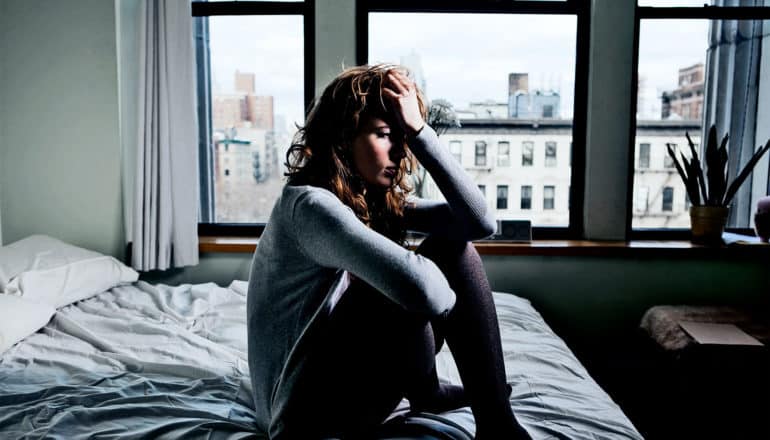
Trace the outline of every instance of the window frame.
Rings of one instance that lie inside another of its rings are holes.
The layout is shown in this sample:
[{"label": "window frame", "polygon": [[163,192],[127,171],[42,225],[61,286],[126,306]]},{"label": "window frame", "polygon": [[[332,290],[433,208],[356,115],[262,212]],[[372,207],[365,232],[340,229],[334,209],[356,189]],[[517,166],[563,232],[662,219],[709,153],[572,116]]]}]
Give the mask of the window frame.
[{"label": "window frame", "polygon": [[[631,84],[638,84],[639,68],[639,49],[641,21],[647,19],[669,19],[744,20],[770,20],[770,6],[691,6],[673,7],[639,6],[637,1],[634,17],[634,31],[632,73]],[[626,237],[630,240],[690,240],[690,228],[663,228],[633,229],[633,185],[635,161],[630,159],[628,166],[626,208]],[[628,116],[630,120],[628,141],[629,157],[634,158],[637,126],[636,115],[637,109],[638,87],[634,86],[631,91],[631,109]],[[726,228],[727,231],[748,235],[754,235],[753,229],[747,228]]]},{"label": "window frame", "polygon": [[[198,235],[257,237],[261,235],[265,227],[266,223],[227,223],[214,221],[215,195],[213,189],[213,144],[211,144],[212,122],[210,60],[208,42],[208,20],[196,20],[196,53],[202,62],[197,63],[196,68],[198,76],[199,140],[199,165],[201,172],[200,184],[202,196],[200,201],[201,215],[198,225]],[[314,97],[315,89],[315,0],[306,0],[293,2],[263,1],[227,1],[219,2],[191,1],[192,17],[233,16],[253,15],[257,16],[280,15],[301,16],[303,20],[304,90],[304,108],[308,109]],[[204,23],[200,29],[197,23]]]},{"label": "window frame", "polygon": [[520,0],[504,2],[493,0],[356,0],[356,64],[364,64],[368,63],[368,45],[369,13],[465,13],[542,15],[574,15],[576,19],[575,63],[574,112],[572,120],[572,161],[570,179],[570,196],[569,225],[564,227],[532,226],[532,239],[577,239],[583,236],[583,214],[585,178],[586,144],[588,97],[590,25],[590,0],[539,1]]}]

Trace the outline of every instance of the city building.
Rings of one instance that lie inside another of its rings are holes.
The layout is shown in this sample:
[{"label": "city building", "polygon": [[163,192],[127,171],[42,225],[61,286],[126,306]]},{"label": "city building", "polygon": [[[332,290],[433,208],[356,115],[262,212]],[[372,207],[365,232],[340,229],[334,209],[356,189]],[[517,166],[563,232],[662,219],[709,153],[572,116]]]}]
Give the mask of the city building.
[{"label": "city building", "polygon": [[679,69],[678,80],[678,88],[672,91],[662,93],[662,106],[661,115],[662,119],[671,119],[700,120],[702,114],[702,110],[704,99],[704,63],[698,63],[691,66]]},{"label": "city building", "polygon": [[533,91],[529,91],[529,82],[528,73],[510,73],[509,78],[508,103],[508,117],[520,119],[556,119],[560,118],[560,95],[557,91],[551,90],[543,90],[537,89]]},{"label": "city building", "polygon": [[[536,226],[565,226],[569,224],[572,139],[572,120],[467,119],[461,121],[461,127],[448,129],[439,139],[474,180],[485,195],[488,208],[494,212],[498,219],[528,219]],[[634,181],[634,225],[641,228],[689,226],[688,208],[684,186],[666,152],[666,144],[670,143],[689,156],[685,133],[689,132],[694,142],[699,143],[700,125],[678,121],[640,121],[638,125]],[[438,189],[429,175],[416,185],[419,195],[428,198],[443,199]]]}]

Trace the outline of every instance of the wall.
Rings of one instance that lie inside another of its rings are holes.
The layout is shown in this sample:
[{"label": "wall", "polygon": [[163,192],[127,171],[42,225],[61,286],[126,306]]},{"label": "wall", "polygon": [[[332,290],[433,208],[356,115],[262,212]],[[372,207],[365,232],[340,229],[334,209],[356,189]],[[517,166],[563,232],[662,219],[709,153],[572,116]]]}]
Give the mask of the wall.
[{"label": "wall", "polygon": [[[0,246],[4,244],[2,230],[2,209],[3,191],[5,187],[1,178],[4,168],[6,145],[4,138],[5,127],[4,108],[2,103],[6,102],[4,94],[5,88],[1,85],[5,83],[5,63],[0,62]],[[4,18],[6,14],[7,5],[0,1],[0,60],[6,59],[5,52],[5,47],[8,40],[6,33],[6,26],[4,26]]]},{"label": "wall", "polygon": [[118,129],[118,110],[114,2],[99,0],[75,0],[64,2],[49,0],[3,0],[0,21],[4,41],[3,58],[2,105],[0,116],[4,130],[0,184],[2,191],[1,209],[3,214],[2,237],[7,243],[34,233],[45,233],[107,254],[121,255],[124,247],[120,180],[121,170]]}]

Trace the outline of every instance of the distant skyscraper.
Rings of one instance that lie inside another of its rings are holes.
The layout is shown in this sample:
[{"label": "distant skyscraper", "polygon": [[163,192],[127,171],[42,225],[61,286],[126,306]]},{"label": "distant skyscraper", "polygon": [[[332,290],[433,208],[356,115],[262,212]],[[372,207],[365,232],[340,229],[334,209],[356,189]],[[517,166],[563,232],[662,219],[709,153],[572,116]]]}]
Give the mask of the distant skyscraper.
[{"label": "distant skyscraper", "polygon": [[661,115],[663,119],[679,118],[686,120],[701,120],[704,97],[704,63],[698,63],[691,66],[679,69],[678,88],[670,92],[664,92],[661,99],[662,108]]},{"label": "distant skyscraper", "polygon": [[235,93],[229,94],[215,94],[212,99],[212,122],[215,129],[220,129],[232,127],[247,127],[272,130],[274,125],[273,106],[273,96],[255,96],[255,75],[252,73],[236,71],[234,76],[235,84]]}]

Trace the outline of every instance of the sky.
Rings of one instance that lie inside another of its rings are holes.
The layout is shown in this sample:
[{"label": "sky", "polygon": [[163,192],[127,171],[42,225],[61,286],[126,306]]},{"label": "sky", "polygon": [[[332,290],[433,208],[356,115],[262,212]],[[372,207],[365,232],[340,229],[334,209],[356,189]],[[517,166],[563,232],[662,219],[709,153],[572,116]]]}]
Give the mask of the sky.
[{"label": "sky", "polygon": [[[507,102],[508,74],[512,72],[529,72],[530,89],[554,89],[562,94],[561,117],[571,119],[573,111],[576,35],[576,20],[574,16],[542,15],[371,13],[370,18],[369,62],[400,62],[403,55],[418,54],[423,69],[429,99],[446,98],[458,109],[467,108],[468,103],[488,100]],[[300,121],[303,115],[303,18],[296,16],[210,16],[210,43],[215,93],[232,91],[235,70],[256,73],[256,94],[274,96],[275,114],[286,116],[287,122]],[[639,73],[654,94],[677,87],[678,69],[705,61],[708,20],[644,20],[641,27]],[[702,4],[702,0],[641,0],[642,5],[690,6]]]}]

